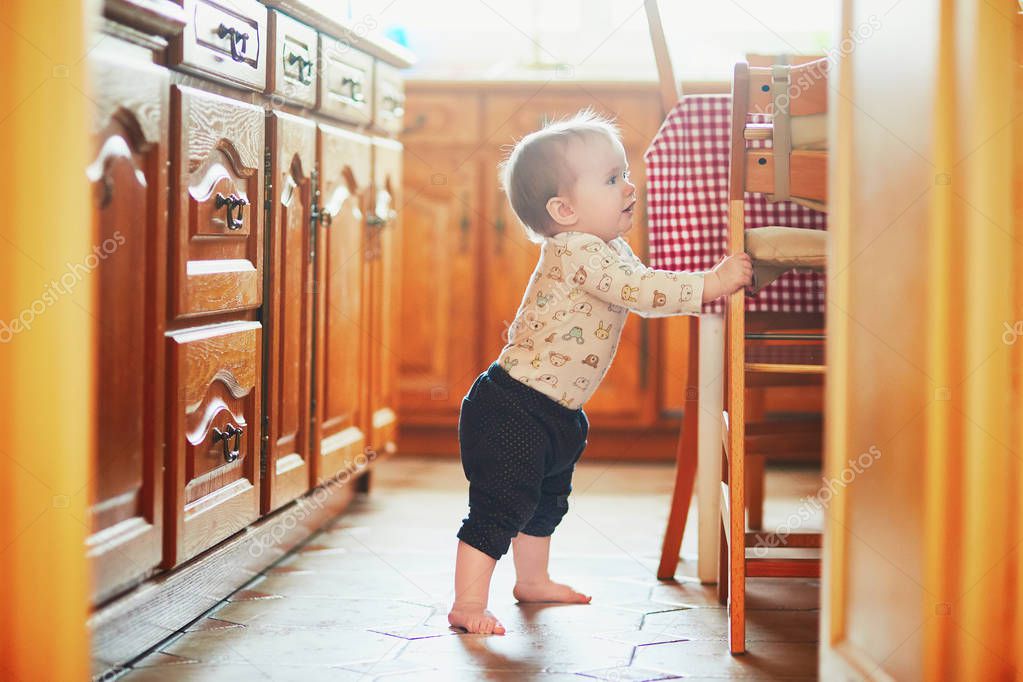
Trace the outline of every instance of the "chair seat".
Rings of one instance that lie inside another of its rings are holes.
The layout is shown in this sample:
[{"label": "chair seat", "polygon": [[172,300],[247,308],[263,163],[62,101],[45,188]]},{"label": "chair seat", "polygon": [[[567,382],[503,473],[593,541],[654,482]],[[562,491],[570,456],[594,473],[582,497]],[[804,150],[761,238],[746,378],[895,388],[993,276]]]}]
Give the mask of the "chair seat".
[{"label": "chair seat", "polygon": [[754,269],[753,285],[750,290],[750,294],[755,294],[789,270],[804,269],[816,272],[823,272],[826,264],[828,244],[828,235],[826,231],[780,226],[767,226],[745,230],[745,250],[753,261]]}]

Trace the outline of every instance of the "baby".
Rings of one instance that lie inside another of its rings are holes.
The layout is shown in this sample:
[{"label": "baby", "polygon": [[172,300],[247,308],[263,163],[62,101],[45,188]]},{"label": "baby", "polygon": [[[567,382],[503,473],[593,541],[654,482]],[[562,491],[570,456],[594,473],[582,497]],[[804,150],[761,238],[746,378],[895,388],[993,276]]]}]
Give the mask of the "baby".
[{"label": "baby", "polygon": [[512,547],[516,576],[513,596],[520,602],[590,603],[590,597],[548,577],[550,538],[567,510],[573,470],[587,443],[588,420],[582,408],[609,369],[629,310],[645,317],[701,313],[701,304],[751,285],[752,265],[746,253],[729,257],[707,272],[655,270],[645,266],[620,236],[631,228],[636,198],[619,132],[611,122],[586,110],[567,120],[550,124],[518,141],[503,167],[503,186],[531,241],[541,244],[540,257],[499,357],[474,382],[462,402],[458,431],[463,470],[469,482],[469,512],[460,529],[455,572],[455,596],[448,623],[472,633],[504,634],[505,628],[487,608],[490,584],[496,562]]}]

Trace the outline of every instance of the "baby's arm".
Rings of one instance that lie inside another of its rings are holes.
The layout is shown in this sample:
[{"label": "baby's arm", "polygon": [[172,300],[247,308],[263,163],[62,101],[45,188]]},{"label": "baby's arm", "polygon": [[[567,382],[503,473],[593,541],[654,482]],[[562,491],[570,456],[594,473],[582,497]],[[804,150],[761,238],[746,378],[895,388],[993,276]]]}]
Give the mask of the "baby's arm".
[{"label": "baby's arm", "polygon": [[702,302],[709,302],[723,295],[728,295],[745,286],[751,286],[753,270],[751,260],[748,254],[744,252],[739,254],[725,257],[712,269],[704,273],[705,283]]},{"label": "baby's arm", "polygon": [[643,317],[656,317],[683,314],[700,314],[702,303],[733,292],[752,281],[752,267],[746,254],[725,259],[712,270],[705,272],[672,271],[649,268],[636,258],[626,244],[624,253],[620,255],[597,236],[581,235],[569,239],[564,257],[564,274],[566,283],[573,284],[600,299],[612,304],[623,306]]}]

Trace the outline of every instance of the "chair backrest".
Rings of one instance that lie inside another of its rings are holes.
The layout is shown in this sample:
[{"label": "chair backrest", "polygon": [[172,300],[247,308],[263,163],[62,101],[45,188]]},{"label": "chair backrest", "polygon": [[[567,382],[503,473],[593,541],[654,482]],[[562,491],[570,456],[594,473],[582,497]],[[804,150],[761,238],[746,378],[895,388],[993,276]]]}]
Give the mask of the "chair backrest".
[{"label": "chair backrest", "polygon": [[[826,210],[827,188],[827,114],[828,92],[827,84],[828,60],[821,59],[795,66],[751,67],[745,61],[735,64],[732,92],[731,156],[729,194],[732,199],[746,191],[772,195],[775,200],[792,200],[818,210]],[[772,149],[757,148],[756,142],[772,141]]]}]

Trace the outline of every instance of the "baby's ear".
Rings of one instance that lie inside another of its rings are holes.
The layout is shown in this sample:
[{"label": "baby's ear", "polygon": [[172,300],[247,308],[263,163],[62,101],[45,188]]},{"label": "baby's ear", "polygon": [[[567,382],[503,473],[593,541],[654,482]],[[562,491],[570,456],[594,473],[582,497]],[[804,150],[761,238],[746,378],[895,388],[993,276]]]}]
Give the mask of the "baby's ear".
[{"label": "baby's ear", "polygon": [[575,224],[579,218],[567,198],[556,196],[549,199],[546,205],[547,210],[552,219],[560,226],[570,226]]}]

